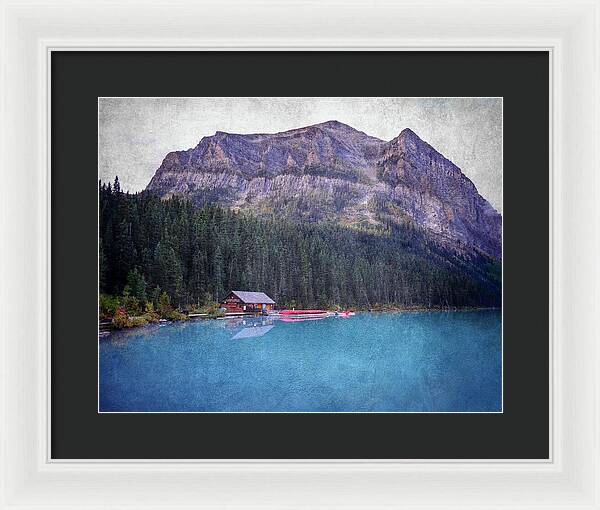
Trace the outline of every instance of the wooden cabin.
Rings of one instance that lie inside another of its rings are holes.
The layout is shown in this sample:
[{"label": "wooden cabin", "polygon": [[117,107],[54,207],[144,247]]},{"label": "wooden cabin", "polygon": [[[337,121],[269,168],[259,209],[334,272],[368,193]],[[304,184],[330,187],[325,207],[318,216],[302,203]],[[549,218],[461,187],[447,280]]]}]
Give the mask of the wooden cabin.
[{"label": "wooden cabin", "polygon": [[262,292],[236,291],[232,291],[221,301],[220,306],[230,312],[253,312],[270,311],[274,309],[275,302],[269,296]]}]

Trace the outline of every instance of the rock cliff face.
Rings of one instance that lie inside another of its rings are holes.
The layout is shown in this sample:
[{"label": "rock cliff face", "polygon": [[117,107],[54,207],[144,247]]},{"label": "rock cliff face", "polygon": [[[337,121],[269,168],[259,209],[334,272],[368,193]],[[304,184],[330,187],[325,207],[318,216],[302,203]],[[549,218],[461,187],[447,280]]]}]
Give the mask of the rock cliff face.
[{"label": "rock cliff face", "polygon": [[219,132],[212,136],[203,138],[195,148],[168,153],[146,189],[165,197],[181,193],[199,204],[208,202],[267,215],[274,214],[296,221],[330,221],[356,228],[382,228],[391,224],[412,225],[423,230],[439,243],[457,252],[479,251],[500,261],[502,220],[500,215],[478,192],[475,186],[455,165],[409,129],[403,130],[400,135],[387,143],[336,121],[324,123],[274,134],[258,134],[244,135]]}]

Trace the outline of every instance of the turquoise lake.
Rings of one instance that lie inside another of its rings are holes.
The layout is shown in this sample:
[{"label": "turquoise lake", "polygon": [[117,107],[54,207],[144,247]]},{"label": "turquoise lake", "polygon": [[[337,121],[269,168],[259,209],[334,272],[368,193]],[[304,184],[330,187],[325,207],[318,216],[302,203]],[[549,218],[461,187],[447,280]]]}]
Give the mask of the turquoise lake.
[{"label": "turquoise lake", "polygon": [[336,317],[292,322],[270,317],[217,320],[194,320],[156,325],[111,332],[99,338],[99,411],[178,412],[497,412],[502,411],[502,362],[501,311],[486,311],[438,312],[359,313],[349,318]]}]

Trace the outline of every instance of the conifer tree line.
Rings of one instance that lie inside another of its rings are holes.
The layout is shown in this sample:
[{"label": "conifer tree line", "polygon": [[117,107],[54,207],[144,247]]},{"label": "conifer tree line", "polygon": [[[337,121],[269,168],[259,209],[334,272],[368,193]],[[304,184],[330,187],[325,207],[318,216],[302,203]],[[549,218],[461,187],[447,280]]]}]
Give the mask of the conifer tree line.
[{"label": "conifer tree line", "polygon": [[275,216],[267,218],[230,210],[213,205],[195,206],[187,199],[176,197],[164,200],[148,192],[132,194],[122,192],[117,177],[113,184],[99,183],[99,240],[100,292],[105,295],[134,297],[140,302],[158,303],[167,298],[174,307],[184,309],[219,301],[231,290],[265,291],[281,307],[348,307],[367,308],[380,306],[433,307],[501,306],[500,264],[482,255],[459,255],[450,253],[428,241],[419,229],[389,225],[385,231],[374,233],[324,223],[310,224],[297,223]]}]

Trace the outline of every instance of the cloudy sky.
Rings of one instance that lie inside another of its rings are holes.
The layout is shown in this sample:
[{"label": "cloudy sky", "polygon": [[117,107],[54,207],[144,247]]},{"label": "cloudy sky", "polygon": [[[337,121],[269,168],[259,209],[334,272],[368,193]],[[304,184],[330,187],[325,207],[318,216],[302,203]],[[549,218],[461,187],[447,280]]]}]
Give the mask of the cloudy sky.
[{"label": "cloudy sky", "polygon": [[397,136],[407,126],[457,165],[475,184],[480,192],[497,210],[502,211],[502,98],[289,98],[263,98],[99,98],[99,179],[110,182],[118,174],[123,189],[133,192],[144,189],[168,152],[194,147],[202,137],[212,135],[217,131],[236,133],[274,133],[331,120],[337,120],[380,139],[389,140]]}]

